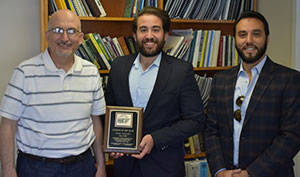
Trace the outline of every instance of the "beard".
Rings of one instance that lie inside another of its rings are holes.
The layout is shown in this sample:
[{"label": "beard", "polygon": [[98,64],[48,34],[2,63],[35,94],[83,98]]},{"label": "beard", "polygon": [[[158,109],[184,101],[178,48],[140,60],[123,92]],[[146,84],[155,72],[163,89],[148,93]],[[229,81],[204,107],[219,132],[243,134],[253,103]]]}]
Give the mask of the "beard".
[{"label": "beard", "polygon": [[74,51],[73,47],[68,49],[69,50],[63,49],[62,50],[59,46],[60,45],[65,45],[69,46],[73,45],[71,43],[67,41],[68,42],[60,41],[59,41],[57,45],[58,45],[58,47],[55,49],[53,49],[57,56],[64,57],[68,57],[72,55],[73,55],[74,52],[73,49]]},{"label": "beard", "polygon": [[[160,41],[156,39],[152,38],[147,38],[141,41],[142,42],[138,41],[136,42],[137,46],[138,49],[141,54],[142,55],[146,57],[152,57],[158,55],[162,50],[165,42],[164,40]],[[152,50],[148,50],[143,44],[147,42],[155,42],[153,43],[157,44],[156,48]]]},{"label": "beard", "polygon": [[254,63],[260,59],[265,53],[267,49],[267,42],[266,40],[263,46],[264,47],[258,48],[259,47],[252,45],[254,44],[246,44],[246,47],[251,46],[253,46],[257,51],[258,52],[254,55],[251,55],[247,57],[243,52],[243,49],[241,48],[237,48],[239,47],[235,44],[236,49],[243,62],[250,64]]}]

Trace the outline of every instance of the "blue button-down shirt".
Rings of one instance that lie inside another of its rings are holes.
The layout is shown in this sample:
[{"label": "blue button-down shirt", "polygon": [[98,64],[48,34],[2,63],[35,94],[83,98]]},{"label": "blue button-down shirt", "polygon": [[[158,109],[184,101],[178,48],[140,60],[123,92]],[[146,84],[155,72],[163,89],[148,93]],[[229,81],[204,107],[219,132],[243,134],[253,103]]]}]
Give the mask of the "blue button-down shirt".
[{"label": "blue button-down shirt", "polygon": [[[263,60],[261,62],[251,69],[252,79],[251,83],[249,83],[249,79],[248,75],[244,69],[243,68],[241,63],[240,68],[240,69],[238,73],[238,77],[236,83],[234,94],[233,105],[233,111],[238,110],[236,109],[241,109],[241,122],[237,121],[233,118],[234,122],[233,133],[234,148],[233,159],[233,164],[237,166],[238,166],[239,156],[239,145],[243,122],[244,122],[246,112],[251,96],[257,81],[260,73],[263,67],[267,57],[265,56]],[[236,100],[239,96],[243,96],[241,95],[245,96],[245,98],[241,106],[242,107],[237,106],[236,104]],[[215,176],[220,172],[226,170],[224,167],[216,172],[214,176]]]},{"label": "blue button-down shirt", "polygon": [[160,64],[162,54],[160,53],[153,63],[144,71],[141,65],[140,60],[140,54],[137,56],[132,66],[129,76],[129,84],[131,97],[133,104],[134,107],[143,107],[145,112],[145,110],[148,102],[154,86],[157,76]]},{"label": "blue button-down shirt", "polygon": [[[239,147],[240,137],[245,116],[250,99],[260,73],[266,60],[266,55],[265,58],[255,66],[251,69],[252,79],[250,84],[250,81],[247,73],[243,68],[241,64],[237,79],[234,94],[233,107],[233,111],[240,109],[241,111],[241,120],[240,122],[234,119],[234,125],[233,130],[234,130],[233,134],[234,148],[233,161],[234,165],[238,166],[239,154]],[[241,106],[240,108],[236,103],[236,99],[240,96],[245,96],[245,98]]]}]

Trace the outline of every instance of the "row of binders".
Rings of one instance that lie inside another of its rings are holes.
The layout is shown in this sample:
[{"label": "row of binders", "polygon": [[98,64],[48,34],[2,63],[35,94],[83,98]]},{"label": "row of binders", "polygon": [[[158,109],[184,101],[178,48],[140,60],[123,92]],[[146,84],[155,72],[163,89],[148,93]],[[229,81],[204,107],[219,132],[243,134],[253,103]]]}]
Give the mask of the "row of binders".
[{"label": "row of binders", "polygon": [[121,36],[119,37],[115,37],[111,38],[110,36],[102,37],[101,38],[100,34],[94,33],[89,33],[84,36],[85,39],[79,47],[77,51],[76,50],[76,55],[93,63],[97,66],[98,69],[104,70],[108,70],[111,68],[111,64],[114,59],[121,56],[132,54],[137,52],[137,50],[134,39],[132,36],[126,37]]},{"label": "row of binders", "polygon": [[254,10],[254,0],[167,0],[165,6],[165,10],[168,11],[170,18],[190,19],[207,20],[232,20],[237,18],[242,11],[250,10]]},{"label": "row of binders", "polygon": [[192,63],[193,67],[213,67],[230,66],[234,66],[238,64],[240,60],[234,44],[234,38],[228,35],[224,36],[221,36],[221,30],[202,30],[182,29],[177,30],[172,30],[172,33],[169,37],[165,44],[164,49],[169,55],[177,57]]},{"label": "row of binders", "polygon": [[49,15],[50,15],[54,12],[61,9],[68,9],[74,12],[77,16],[96,17],[104,17],[107,15],[105,10],[100,1],[101,0],[49,0]]},{"label": "row of binders", "polygon": [[211,77],[207,77],[206,74],[203,76],[197,75],[199,74],[196,74],[194,75],[200,92],[203,104],[203,107],[206,108],[208,103],[208,100],[210,95],[212,84],[212,82],[213,78]]},{"label": "row of binders", "polygon": [[144,7],[149,6],[154,7],[158,7],[158,5],[157,0],[126,0],[125,8],[123,17],[135,17],[143,8]]},{"label": "row of binders", "polygon": [[[100,1],[101,0],[49,0],[49,15],[50,15],[54,12],[60,9],[68,9],[72,11],[79,16],[92,17],[103,17],[107,16],[107,14],[105,10],[105,8]],[[143,7],[147,6],[158,7],[157,0],[126,0],[125,5],[124,13],[123,16],[126,17],[134,17],[136,14],[140,12]],[[122,4],[122,1],[118,2]]]},{"label": "row of binders", "polygon": [[[240,59],[235,48],[233,37],[228,35],[222,37],[220,30],[197,30],[193,31],[192,29],[181,29],[179,30],[173,30],[166,42],[163,49],[167,54],[187,61],[192,63],[193,67],[210,67],[233,66],[237,65],[239,63]],[[109,37],[111,36],[102,37],[98,34],[94,33],[85,34],[85,39],[80,46],[76,54],[83,58],[88,60],[95,64],[99,69],[108,70],[110,69],[110,65],[115,58],[121,56],[132,54],[137,52],[137,49],[134,38],[131,36],[126,37],[122,36],[118,37]],[[206,99],[205,93],[203,100]]]},{"label": "row of binders", "polygon": [[211,177],[211,174],[209,168],[208,163],[206,159],[193,159],[195,160],[191,160],[185,161],[185,169],[186,173],[185,177]]}]

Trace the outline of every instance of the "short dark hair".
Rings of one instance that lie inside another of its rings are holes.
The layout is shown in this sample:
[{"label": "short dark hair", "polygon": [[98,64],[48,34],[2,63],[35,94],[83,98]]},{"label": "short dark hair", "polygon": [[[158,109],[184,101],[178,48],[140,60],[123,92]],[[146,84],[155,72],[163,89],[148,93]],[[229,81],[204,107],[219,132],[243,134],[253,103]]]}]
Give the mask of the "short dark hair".
[{"label": "short dark hair", "polygon": [[255,18],[259,20],[264,24],[264,28],[266,36],[269,36],[269,26],[267,21],[264,16],[260,13],[255,11],[245,11],[243,12],[242,12],[238,19],[235,21],[234,26],[234,37],[236,34],[236,27],[240,20],[247,18]]},{"label": "short dark hair", "polygon": [[169,13],[161,9],[148,6],[146,7],[144,7],[140,13],[134,18],[132,26],[132,32],[135,33],[136,33],[137,29],[137,21],[139,17],[146,14],[153,15],[154,15],[161,19],[163,26],[164,33],[169,32],[170,30],[170,19],[168,14]]}]

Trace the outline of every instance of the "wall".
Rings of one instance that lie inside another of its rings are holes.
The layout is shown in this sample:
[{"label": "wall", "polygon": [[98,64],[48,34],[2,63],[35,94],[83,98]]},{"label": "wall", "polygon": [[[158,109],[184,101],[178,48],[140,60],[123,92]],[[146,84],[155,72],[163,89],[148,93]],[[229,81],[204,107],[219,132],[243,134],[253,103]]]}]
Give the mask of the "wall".
[{"label": "wall", "polygon": [[263,14],[269,22],[270,32],[270,41],[267,52],[270,57],[275,61],[286,66],[290,66],[290,68],[292,64],[291,45],[292,45],[291,40],[291,36],[292,28],[291,30],[292,22],[292,0],[258,0],[257,10]]},{"label": "wall", "polygon": [[[267,52],[270,57],[275,61],[286,66],[291,67],[300,71],[300,51],[299,53],[300,43],[300,0],[259,0],[257,10],[262,13],[267,19],[269,23],[270,29],[270,42],[269,47]],[[294,159],[295,163],[294,169],[296,177],[300,177],[300,152]]]},{"label": "wall", "polygon": [[[0,20],[1,24],[0,33],[1,38],[0,49],[1,56],[0,63],[0,100],[2,98],[14,68],[18,64],[22,61],[35,55],[40,52],[40,32],[39,27],[40,16],[39,12],[40,8],[39,0],[1,0],[0,13]],[[300,31],[299,19],[295,20],[293,15],[295,15],[297,11],[293,8],[298,8],[298,17],[300,12],[299,0],[257,0],[258,2],[257,9],[265,15],[270,24],[271,34],[271,39],[268,51],[269,56],[277,62],[287,66],[293,67],[297,66],[300,71],[300,59],[296,60],[295,49],[292,50],[294,46],[293,43],[295,35],[293,34],[295,26],[293,22],[298,21],[298,31]],[[300,170],[298,167],[298,176],[300,177]],[[295,7],[296,1],[299,3]],[[298,47],[300,45],[298,40]],[[299,158],[296,159],[300,162]],[[298,39],[300,34],[298,33]]]},{"label": "wall", "polygon": [[40,27],[39,0],[1,0],[0,11],[0,20],[1,24],[0,33],[1,37],[0,50],[1,57],[0,60],[0,98],[2,99],[4,93],[10,78],[13,70],[20,62],[37,54],[40,52]]},{"label": "wall", "polygon": [[[4,93],[10,78],[13,70],[20,62],[37,54],[40,52],[40,16],[39,12],[40,8],[40,4],[39,0],[1,0],[0,11],[0,23],[1,21],[0,34],[1,39],[0,48],[0,52],[1,56],[0,61],[0,99],[2,99]],[[0,177],[1,175],[1,167],[0,169]]]}]

